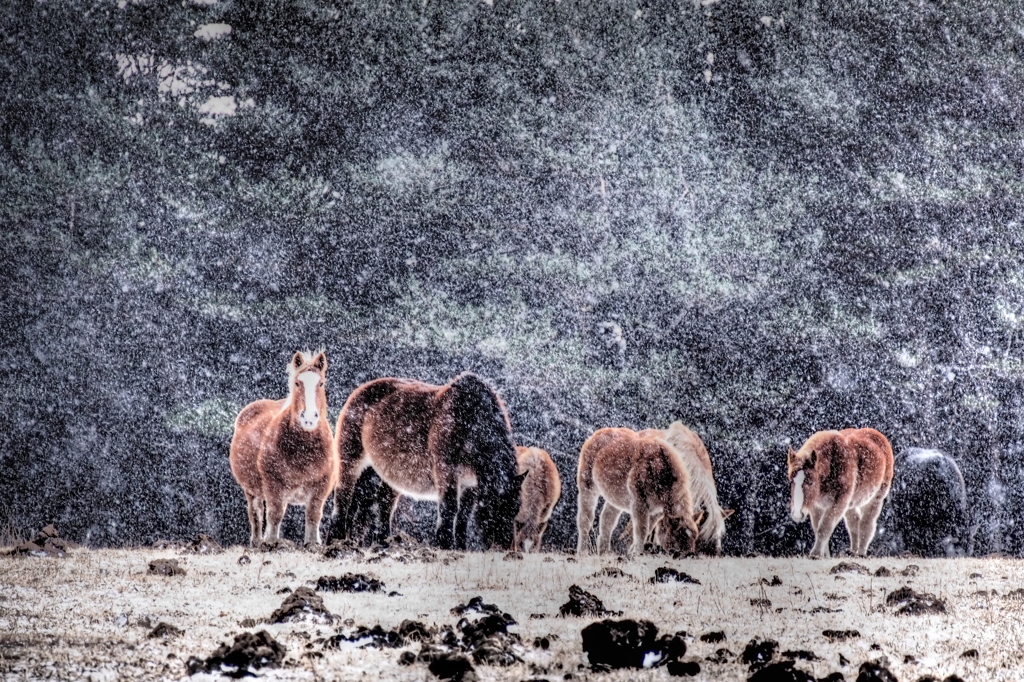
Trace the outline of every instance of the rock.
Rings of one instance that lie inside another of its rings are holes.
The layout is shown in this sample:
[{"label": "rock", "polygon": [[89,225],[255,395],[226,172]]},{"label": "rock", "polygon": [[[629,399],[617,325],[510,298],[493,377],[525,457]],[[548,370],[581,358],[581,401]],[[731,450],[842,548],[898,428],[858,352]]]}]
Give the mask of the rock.
[{"label": "rock", "polygon": [[193,540],[184,547],[185,551],[201,555],[218,554],[224,551],[220,544],[215,541],[212,537],[204,533],[199,533]]},{"label": "rock", "polygon": [[399,657],[397,663],[402,666],[406,666],[414,664],[416,661],[416,654],[410,651],[404,651]]},{"label": "rock", "polygon": [[351,630],[340,632],[324,641],[324,646],[330,648],[338,648],[342,642],[348,642],[360,648],[370,647],[375,648],[399,648],[406,644],[405,639],[396,631],[384,630],[379,624],[369,628],[360,626]]},{"label": "rock", "polygon": [[450,680],[454,682],[472,682],[477,680],[475,670],[469,660],[461,654],[445,653],[436,657],[429,662],[428,670],[439,679]]},{"label": "rock", "polygon": [[649,621],[619,620],[621,621],[603,620],[585,627],[581,632],[583,648],[592,666],[604,665],[614,669],[627,668],[642,668],[647,654],[654,651],[658,632],[656,627]]},{"label": "rock", "polygon": [[153,575],[173,576],[178,575],[186,575],[185,569],[180,567],[177,559],[156,559],[149,562],[147,573]]},{"label": "rock", "polygon": [[819,660],[819,657],[813,652],[806,650],[789,650],[781,652],[781,657],[793,660],[800,659],[800,660],[813,661]]},{"label": "rock", "polygon": [[503,561],[520,561],[524,559],[523,553],[516,551],[509,551],[503,556]]},{"label": "rock", "polygon": [[380,592],[384,590],[385,584],[379,580],[363,574],[346,573],[339,577],[321,576],[317,581],[316,590],[321,591],[340,592]]},{"label": "rock", "polygon": [[331,622],[335,617],[325,608],[322,598],[309,587],[302,586],[295,589],[282,603],[281,607],[274,611],[269,618],[269,623],[281,623],[309,618],[326,622]]},{"label": "rock", "polygon": [[603,567],[602,569],[586,577],[589,578],[630,578],[631,576],[618,567]]},{"label": "rock", "polygon": [[750,598],[750,605],[762,609],[769,609],[772,607],[772,603],[769,599],[765,598]]},{"label": "rock", "polygon": [[839,562],[830,570],[830,574],[850,573],[851,572],[859,574],[870,574],[869,570],[866,566],[853,562]]},{"label": "rock", "polygon": [[64,558],[68,550],[80,546],[75,543],[61,538],[53,525],[49,524],[41,529],[32,540],[18,545],[6,554],[13,556],[24,556],[58,558]]},{"label": "rock", "polygon": [[233,645],[222,644],[210,657],[203,659],[192,657],[187,661],[187,669],[189,676],[198,672],[215,673],[226,672],[237,678],[249,674],[249,669],[271,668],[278,667],[282,662],[286,653],[286,648],[278,642],[265,629],[256,633],[243,633],[236,635]]},{"label": "rock", "polygon": [[695,676],[699,674],[701,670],[699,663],[695,661],[670,661],[666,667],[670,676]]},{"label": "rock", "polygon": [[699,641],[707,643],[719,643],[726,640],[726,634],[722,631],[716,631],[703,634],[699,636]]},{"label": "rock", "polygon": [[484,603],[482,597],[477,596],[470,599],[467,603],[458,605],[450,610],[450,614],[460,616],[476,613],[479,614],[486,614],[507,615],[494,604],[488,604]]},{"label": "rock", "polygon": [[802,670],[795,668],[793,661],[784,661],[762,667],[755,672],[748,678],[748,682],[817,682],[813,676]]},{"label": "rock", "polygon": [[780,586],[783,584],[781,580],[778,575],[774,575],[770,581],[762,576],[757,584],[769,586]]},{"label": "rock", "polygon": [[248,554],[243,553],[237,561],[238,565],[242,566],[251,564],[251,559]]},{"label": "rock", "polygon": [[665,566],[656,568],[654,577],[649,581],[652,583],[664,583],[677,582],[700,585],[700,581],[685,573],[682,573],[670,567]]},{"label": "rock", "polygon": [[155,628],[147,635],[147,638],[159,638],[163,639],[183,635],[184,631],[172,625],[165,622],[159,622]]},{"label": "rock", "polygon": [[888,594],[885,599],[885,605],[898,607],[894,615],[917,615],[933,613],[946,613],[946,603],[934,595],[927,593],[918,593],[909,587],[904,586]]},{"label": "rock", "polygon": [[418,621],[407,620],[402,621],[398,628],[398,632],[401,636],[410,641],[428,642],[434,637],[435,630]]},{"label": "rock", "polygon": [[979,651],[976,649],[970,649],[963,652],[960,656],[962,658],[979,658]]},{"label": "rock", "polygon": [[910,577],[915,576],[920,572],[920,567],[914,564],[910,564],[905,567],[899,574],[905,577]]},{"label": "rock", "polygon": [[364,554],[361,548],[353,541],[348,539],[344,540],[336,540],[330,542],[324,549],[324,557],[331,559],[348,559],[355,558],[360,559],[364,558]]},{"label": "rock", "polygon": [[860,666],[856,682],[898,682],[897,678],[888,668],[873,662],[865,662]]},{"label": "rock", "polygon": [[890,577],[893,575],[892,571],[884,566],[880,566],[874,573],[874,577]]},{"label": "rock", "polygon": [[622,611],[610,611],[605,608],[601,600],[594,595],[584,590],[577,585],[572,585],[569,589],[569,601],[562,605],[559,610],[559,615],[563,617],[570,616],[580,617],[585,616],[595,617],[622,616]]},{"label": "rock", "polygon": [[713,656],[706,657],[706,660],[713,663],[722,664],[730,662],[734,657],[733,652],[726,648],[720,648],[715,651]]},{"label": "rock", "polygon": [[839,630],[827,629],[822,632],[823,636],[832,641],[843,641],[854,638],[860,638],[860,633],[856,630]]},{"label": "rock", "polygon": [[777,641],[771,640],[762,640],[752,639],[747,645],[741,655],[741,661],[750,666],[752,670],[763,666],[771,662],[779,646]]}]

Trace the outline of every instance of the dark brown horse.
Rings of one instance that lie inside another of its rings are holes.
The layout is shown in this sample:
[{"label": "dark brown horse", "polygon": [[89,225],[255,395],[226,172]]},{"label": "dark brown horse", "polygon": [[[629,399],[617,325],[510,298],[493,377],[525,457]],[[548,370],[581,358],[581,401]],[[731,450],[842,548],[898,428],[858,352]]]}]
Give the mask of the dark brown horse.
[{"label": "dark brown horse", "polygon": [[476,510],[476,521],[486,546],[510,550],[513,540],[513,522],[518,510],[522,476],[517,474],[517,462],[510,423],[503,403],[491,387],[473,373],[463,373],[443,387],[408,379],[384,378],[363,384],[350,395],[341,413],[336,430],[336,442],[341,462],[340,479],[334,497],[339,514],[334,537],[347,537],[351,521],[349,514],[353,489],[362,471],[370,465],[391,489],[390,512],[398,495],[438,502],[436,542],[440,548],[466,548],[466,531],[471,514]]},{"label": "dark brown horse", "polygon": [[[254,547],[262,541],[273,543],[279,539],[280,527],[288,503],[306,507],[305,544],[320,544],[319,528],[324,503],[337,481],[338,459],[327,415],[326,391],[324,387],[327,364],[325,355],[322,351],[314,356],[309,353],[296,353],[289,364],[290,394],[286,400],[260,400],[247,405],[238,415],[230,448],[230,463],[233,474],[246,495],[251,532],[250,542]],[[263,525],[265,511],[267,524],[265,536]]]}]

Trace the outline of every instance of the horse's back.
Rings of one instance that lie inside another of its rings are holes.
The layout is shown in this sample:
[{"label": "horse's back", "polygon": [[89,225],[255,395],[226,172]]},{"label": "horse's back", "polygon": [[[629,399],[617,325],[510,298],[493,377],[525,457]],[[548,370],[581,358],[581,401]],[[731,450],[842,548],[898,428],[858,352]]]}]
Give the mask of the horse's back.
[{"label": "horse's back", "polygon": [[285,401],[264,399],[252,402],[240,411],[235,421],[235,426],[229,452],[230,465],[235,478],[247,493],[254,495],[261,495],[262,481],[258,468],[259,453],[266,428],[276,414],[280,413]]},{"label": "horse's back", "polygon": [[844,440],[844,446],[851,456],[855,454],[858,468],[859,480],[869,485],[881,487],[888,489],[892,482],[894,469],[894,457],[891,445],[886,437],[874,428],[845,429],[839,434]]},{"label": "horse's back", "polygon": [[543,449],[535,447],[516,447],[518,467],[517,474],[527,474],[522,487],[524,500],[527,496],[527,490],[532,495],[551,501],[552,505],[561,495],[561,484],[557,469],[549,454]]}]

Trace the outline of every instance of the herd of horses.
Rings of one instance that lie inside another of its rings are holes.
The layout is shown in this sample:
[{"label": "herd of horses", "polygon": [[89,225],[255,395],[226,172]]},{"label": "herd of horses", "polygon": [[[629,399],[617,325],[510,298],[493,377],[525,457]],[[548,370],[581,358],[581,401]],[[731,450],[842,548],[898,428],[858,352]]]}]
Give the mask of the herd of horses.
[{"label": "herd of horses", "polygon": [[[349,395],[333,432],[327,418],[326,355],[322,352],[296,352],[289,364],[290,395],[282,400],[259,400],[246,406],[237,417],[230,449],[231,470],[246,496],[252,546],[279,542],[282,519],[288,504],[305,506],[305,544],[321,545],[320,528],[325,501],[333,493],[335,515],[331,538],[349,538],[359,506],[352,503],[362,471],[371,467],[385,484],[380,487],[379,520],[383,535],[387,535],[398,499],[403,496],[437,503],[436,545],[443,549],[466,549],[471,519],[484,546],[498,550],[537,551],[562,488],[558,472],[549,454],[539,447],[516,447],[506,407],[493,388],[473,373],[463,373],[441,387],[410,379],[380,378],[361,385]],[[578,553],[610,552],[613,531],[623,513],[629,514],[630,555],[651,546],[670,551],[720,554],[728,511],[720,506],[710,456],[699,436],[678,421],[665,430],[598,429],[582,446],[578,466]],[[894,482],[894,454],[888,440],[875,429],[866,428],[815,432],[798,451],[787,453],[792,517],[797,523],[809,517],[816,538],[810,556],[828,558],[829,540],[840,520],[846,523],[853,555],[864,555],[875,534],[878,517]],[[603,497],[597,543],[592,540],[595,511]]]}]

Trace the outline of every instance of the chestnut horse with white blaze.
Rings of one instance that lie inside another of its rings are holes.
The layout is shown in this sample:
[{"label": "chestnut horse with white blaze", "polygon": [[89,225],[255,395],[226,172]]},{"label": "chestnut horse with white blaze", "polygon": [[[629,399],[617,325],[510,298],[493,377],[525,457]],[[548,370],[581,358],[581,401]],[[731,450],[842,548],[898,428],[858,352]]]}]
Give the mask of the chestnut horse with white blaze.
[{"label": "chestnut horse with white blaze", "polygon": [[585,442],[581,450],[577,475],[578,489],[578,537],[577,554],[593,550],[590,538],[597,503],[603,496],[605,503],[600,516],[598,550],[600,554],[610,550],[611,534],[622,512],[630,513],[633,539],[628,553],[636,554],[642,551],[644,544],[653,531],[655,543],[668,550],[694,551],[700,517],[694,518],[688,472],[679,455],[661,438],[645,436],[626,428],[605,428],[597,431]]},{"label": "chestnut horse with white blaze", "polygon": [[710,457],[704,444],[698,435],[679,421],[675,421],[666,430],[647,429],[640,432],[641,435],[648,435],[661,438],[674,448],[683,461],[689,474],[691,496],[695,510],[703,510],[704,514],[697,540],[697,551],[707,554],[720,555],[722,551],[722,538],[725,532],[725,520],[733,513],[733,509],[723,509],[719,503]]},{"label": "chestnut horse with white blaze", "polygon": [[561,491],[561,481],[556,467],[549,454],[543,449],[536,447],[517,447],[518,474],[526,476],[521,488],[519,511],[515,519],[514,532],[514,549],[518,551],[540,551],[542,538],[555,505],[560,497]]},{"label": "chestnut horse with white blaze", "polygon": [[796,453],[790,448],[788,455],[788,475],[791,487],[791,516],[799,523],[809,516],[815,535],[815,543],[810,553],[811,558],[830,558],[829,540],[840,519],[844,520],[850,536],[852,554],[864,556],[874,536],[878,517],[893,480],[893,450],[885,436],[871,428],[837,430],[814,433]]},{"label": "chestnut horse with white blaze", "polygon": [[[325,384],[327,361],[322,351],[314,355],[307,352],[296,353],[289,364],[290,396],[283,400],[260,400],[247,405],[238,415],[230,448],[230,469],[246,494],[251,533],[250,542],[254,547],[261,542],[275,543],[280,538],[280,527],[288,504],[305,506],[305,545],[317,545],[321,542],[319,527],[325,501],[336,485],[338,473],[338,459],[327,415]],[[264,511],[266,515],[266,528],[264,532]]]},{"label": "chestnut horse with white blaze", "polygon": [[504,405],[494,390],[475,374],[464,373],[442,387],[408,379],[382,378],[363,384],[350,395],[340,415],[336,431],[336,442],[341,462],[341,475],[334,497],[339,513],[335,537],[346,537],[350,526],[349,512],[353,489],[363,469],[370,465],[391,489],[390,510],[399,495],[438,502],[436,541],[440,548],[466,548],[466,530],[473,510],[485,545],[510,550],[513,542],[513,521],[517,513],[523,476],[519,475],[511,427]]}]

